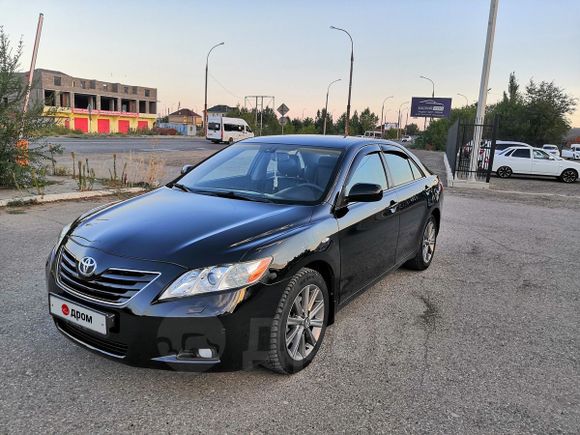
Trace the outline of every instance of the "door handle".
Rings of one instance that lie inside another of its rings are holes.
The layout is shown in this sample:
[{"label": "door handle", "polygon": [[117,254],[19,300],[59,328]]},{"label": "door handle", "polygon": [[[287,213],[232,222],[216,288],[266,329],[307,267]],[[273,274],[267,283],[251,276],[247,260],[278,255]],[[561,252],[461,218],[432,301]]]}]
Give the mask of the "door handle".
[{"label": "door handle", "polygon": [[398,203],[394,200],[391,200],[388,207],[383,214],[385,216],[396,213],[397,207],[398,207]]}]

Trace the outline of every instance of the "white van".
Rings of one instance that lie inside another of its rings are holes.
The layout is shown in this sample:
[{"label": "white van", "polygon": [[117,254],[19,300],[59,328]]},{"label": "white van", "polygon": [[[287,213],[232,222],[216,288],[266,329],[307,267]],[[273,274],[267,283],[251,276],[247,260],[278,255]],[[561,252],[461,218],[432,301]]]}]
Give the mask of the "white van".
[{"label": "white van", "polygon": [[254,134],[245,120],[240,118],[216,117],[210,117],[208,120],[208,126],[206,139],[215,143],[226,142],[230,144],[247,138],[254,137]]}]

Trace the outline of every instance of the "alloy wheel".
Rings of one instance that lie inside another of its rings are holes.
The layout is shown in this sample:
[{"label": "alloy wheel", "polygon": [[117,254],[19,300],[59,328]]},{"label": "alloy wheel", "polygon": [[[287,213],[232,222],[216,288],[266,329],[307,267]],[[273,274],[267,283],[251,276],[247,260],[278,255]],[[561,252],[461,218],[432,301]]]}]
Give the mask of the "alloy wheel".
[{"label": "alloy wheel", "polygon": [[509,178],[512,174],[512,169],[506,166],[503,166],[499,168],[498,167],[497,174],[500,178]]},{"label": "alloy wheel", "polygon": [[424,232],[423,237],[422,250],[423,260],[427,265],[431,260],[434,254],[436,239],[436,229],[433,220],[430,220],[426,226]]},{"label": "alloy wheel", "polygon": [[566,183],[571,183],[577,180],[577,175],[575,171],[571,169],[568,169],[564,171],[561,176],[562,180]]},{"label": "alloy wheel", "polygon": [[308,357],[315,347],[321,334],[324,322],[324,313],[325,313],[323,293],[317,285],[313,284],[308,284],[297,295],[293,302],[286,321],[286,331],[285,336],[287,352],[291,358],[297,361],[301,361]]}]

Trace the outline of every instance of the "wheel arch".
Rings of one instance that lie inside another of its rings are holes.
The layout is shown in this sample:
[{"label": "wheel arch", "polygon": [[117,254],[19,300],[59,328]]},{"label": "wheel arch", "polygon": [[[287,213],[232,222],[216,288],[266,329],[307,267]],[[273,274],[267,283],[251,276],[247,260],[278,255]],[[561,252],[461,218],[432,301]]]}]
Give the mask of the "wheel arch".
[{"label": "wheel arch", "polygon": [[328,325],[334,323],[335,315],[336,299],[336,295],[335,274],[330,264],[322,260],[314,260],[316,261],[309,262],[303,265],[303,267],[312,269],[316,271],[321,274],[326,284],[328,290],[329,296],[329,314]]}]

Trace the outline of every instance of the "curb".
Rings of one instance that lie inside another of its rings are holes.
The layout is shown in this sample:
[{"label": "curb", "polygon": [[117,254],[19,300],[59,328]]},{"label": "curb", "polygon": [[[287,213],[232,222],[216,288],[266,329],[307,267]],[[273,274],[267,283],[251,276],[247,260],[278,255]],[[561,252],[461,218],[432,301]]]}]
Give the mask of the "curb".
[{"label": "curb", "polygon": [[10,206],[12,204],[16,205],[19,204],[36,204],[60,201],[72,200],[106,196],[122,193],[138,193],[147,190],[138,186],[133,188],[129,188],[114,190],[103,190],[91,191],[73,192],[54,194],[38,195],[22,196],[22,197],[0,200],[0,207]]}]

